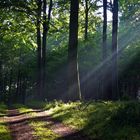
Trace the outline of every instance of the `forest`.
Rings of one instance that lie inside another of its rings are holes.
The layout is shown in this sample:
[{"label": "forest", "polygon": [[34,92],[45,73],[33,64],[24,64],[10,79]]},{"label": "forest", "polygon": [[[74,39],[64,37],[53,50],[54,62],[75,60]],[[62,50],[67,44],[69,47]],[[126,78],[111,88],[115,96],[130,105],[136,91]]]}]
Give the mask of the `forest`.
[{"label": "forest", "polygon": [[85,140],[140,140],[140,31],[140,0],[0,0],[0,140]]}]

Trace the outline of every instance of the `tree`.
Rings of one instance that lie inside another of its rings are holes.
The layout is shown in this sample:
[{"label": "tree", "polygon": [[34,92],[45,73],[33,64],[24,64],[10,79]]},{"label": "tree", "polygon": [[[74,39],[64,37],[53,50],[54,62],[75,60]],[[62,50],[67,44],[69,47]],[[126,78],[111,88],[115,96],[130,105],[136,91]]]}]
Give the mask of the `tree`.
[{"label": "tree", "polygon": [[42,92],[43,94],[42,89],[42,66],[41,61],[42,57],[42,53],[41,38],[41,10],[42,4],[41,0],[37,1],[37,8],[38,6],[37,11],[36,24],[37,28],[36,26],[37,34],[37,52],[38,56],[37,54],[38,67],[37,70],[38,68],[37,73],[37,91],[38,89],[37,97],[43,98],[42,97]]},{"label": "tree", "polygon": [[42,89],[43,93],[41,94],[43,94],[42,99],[44,99],[45,95],[45,89],[46,75],[46,53],[47,41],[46,43],[47,36],[49,29],[50,21],[51,17],[52,5],[52,0],[50,0],[48,13],[48,17],[47,19],[47,14],[46,9],[47,11],[47,5],[46,0],[43,0],[43,30],[42,45]]},{"label": "tree", "polygon": [[78,16],[79,4],[79,0],[71,0],[70,15],[69,33],[69,40],[68,57],[68,99],[73,100],[73,101],[76,100],[80,99],[81,97],[80,87],[79,76],[78,64],[77,60],[78,54],[77,55],[78,47]]},{"label": "tree", "polygon": [[103,37],[102,42],[103,40],[102,45],[102,60],[103,66],[101,72],[102,70],[101,78],[102,76],[101,81],[102,85],[101,92],[102,96],[101,94],[102,97],[100,98],[104,98],[105,97],[106,89],[107,88],[105,80],[106,80],[106,76],[107,72],[106,74],[107,69],[106,71],[107,67],[106,69],[107,65],[106,67],[107,53],[107,0],[103,0]]},{"label": "tree", "polygon": [[118,36],[118,0],[114,0],[113,5],[113,14],[112,29],[112,97],[113,99],[117,99],[118,97],[118,75],[117,60],[118,54],[117,56],[118,51],[117,53],[118,49],[118,42],[117,44]]},{"label": "tree", "polygon": [[103,0],[103,60],[106,59],[107,55],[107,0]]},{"label": "tree", "polygon": [[[96,20],[96,16],[94,15],[93,14],[94,11],[98,9],[97,2],[97,0],[82,0],[81,3],[84,8],[84,16],[85,14],[84,21],[84,40],[87,40],[88,38],[88,33],[90,22],[91,22],[92,22],[93,25],[93,22],[94,21],[90,21],[92,16],[94,19],[92,20]],[[82,10],[81,11],[82,13]]]},{"label": "tree", "polygon": [[85,37],[84,37],[86,41],[88,37],[88,15],[90,7],[88,5],[88,0],[85,0]]}]

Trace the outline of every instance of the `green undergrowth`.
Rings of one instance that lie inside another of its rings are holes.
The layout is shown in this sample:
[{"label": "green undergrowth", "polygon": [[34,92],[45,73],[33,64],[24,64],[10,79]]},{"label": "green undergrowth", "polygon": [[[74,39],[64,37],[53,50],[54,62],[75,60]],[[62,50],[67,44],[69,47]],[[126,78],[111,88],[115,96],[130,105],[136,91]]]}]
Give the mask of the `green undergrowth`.
[{"label": "green undergrowth", "polygon": [[34,101],[29,101],[26,105],[31,108],[40,109],[44,108],[46,106],[46,102]]},{"label": "green undergrowth", "polygon": [[7,110],[7,106],[3,103],[0,103],[0,140],[11,140],[10,132],[8,128],[6,123],[3,122],[3,119],[6,114]]},{"label": "green undergrowth", "polygon": [[19,112],[20,113],[32,113],[33,109],[27,106],[20,104],[14,104],[12,107],[17,109]]},{"label": "green undergrowth", "polygon": [[54,133],[51,129],[47,128],[47,124],[48,126],[47,122],[37,121],[30,121],[29,124],[34,130],[33,134],[36,138],[37,137],[38,140],[56,140],[58,137],[58,135]]},{"label": "green undergrowth", "polygon": [[3,103],[0,103],[0,117],[6,115],[7,110],[7,106]]},{"label": "green undergrowth", "polygon": [[1,121],[0,123],[0,140],[11,140],[10,131],[8,129],[7,125],[2,123]]},{"label": "green undergrowth", "polygon": [[49,109],[51,113],[52,117],[63,122],[63,123],[72,127],[76,129],[81,130],[86,134],[93,139],[108,140],[140,140],[140,103],[138,102],[132,102],[128,101],[130,102],[93,102],[89,104],[87,103],[89,102],[71,102],[69,103],[55,102],[47,104],[45,108],[47,110]]},{"label": "green undergrowth", "polygon": [[49,101],[44,102],[36,101],[31,101],[26,104],[29,108],[41,109],[48,110],[54,108],[58,106],[60,106],[64,104],[60,99],[60,101],[54,100],[55,101],[47,102]]}]

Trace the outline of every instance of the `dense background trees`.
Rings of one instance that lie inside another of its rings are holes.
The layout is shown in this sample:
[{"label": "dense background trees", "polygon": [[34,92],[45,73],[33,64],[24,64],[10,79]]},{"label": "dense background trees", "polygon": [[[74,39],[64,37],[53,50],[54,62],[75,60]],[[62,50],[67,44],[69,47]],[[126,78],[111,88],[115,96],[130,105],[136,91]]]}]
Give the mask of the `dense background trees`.
[{"label": "dense background trees", "polygon": [[[124,96],[136,98],[138,93],[140,84],[139,57],[140,48],[139,43],[139,37],[140,21],[139,16],[140,12],[139,4],[139,0],[124,1],[113,0],[115,1],[103,0],[99,1],[93,0],[79,0],[74,1],[56,0],[52,0],[48,1],[44,0],[28,0],[26,1],[4,0],[0,3],[0,55],[0,100],[8,102],[24,102],[33,98],[43,100],[61,99],[65,100],[68,99],[73,100],[82,98],[83,99],[118,99],[124,97]],[[110,18],[112,13],[114,18]]]}]

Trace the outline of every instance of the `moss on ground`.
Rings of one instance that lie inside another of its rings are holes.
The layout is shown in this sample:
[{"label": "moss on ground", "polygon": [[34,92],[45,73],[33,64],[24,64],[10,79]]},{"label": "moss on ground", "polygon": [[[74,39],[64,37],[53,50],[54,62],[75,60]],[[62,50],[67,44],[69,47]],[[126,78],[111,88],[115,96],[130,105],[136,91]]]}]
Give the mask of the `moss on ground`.
[{"label": "moss on ground", "polygon": [[63,122],[63,123],[82,131],[93,139],[110,140],[139,140],[140,138],[140,103],[135,101],[133,102],[93,102],[88,105],[88,102],[71,102],[66,104],[61,102],[46,104],[46,109],[48,109],[48,106],[52,106],[49,104],[52,104],[53,108],[51,107],[50,109],[52,117]]}]

